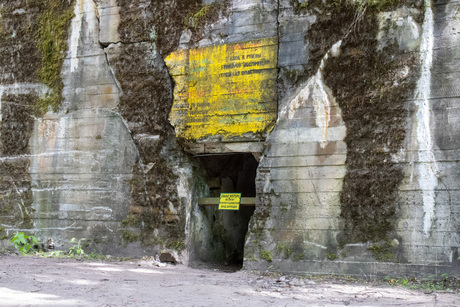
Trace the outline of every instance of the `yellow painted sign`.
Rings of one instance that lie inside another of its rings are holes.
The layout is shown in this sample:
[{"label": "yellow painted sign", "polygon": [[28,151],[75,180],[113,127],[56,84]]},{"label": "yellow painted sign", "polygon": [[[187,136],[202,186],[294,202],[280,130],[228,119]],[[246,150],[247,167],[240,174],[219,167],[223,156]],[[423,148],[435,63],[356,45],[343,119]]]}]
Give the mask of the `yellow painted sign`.
[{"label": "yellow painted sign", "polygon": [[249,139],[265,138],[266,133],[274,126],[277,115],[277,93],[276,89],[278,38],[267,38],[243,42],[205,47],[196,49],[178,51],[171,54],[164,60],[175,82],[174,95],[174,103],[170,115],[170,121],[175,127],[177,136],[192,141],[197,141],[217,136],[219,140],[242,140],[248,133],[253,135]]},{"label": "yellow painted sign", "polygon": [[241,193],[221,193],[220,196],[218,209],[221,210],[239,210],[240,203],[241,201]]}]

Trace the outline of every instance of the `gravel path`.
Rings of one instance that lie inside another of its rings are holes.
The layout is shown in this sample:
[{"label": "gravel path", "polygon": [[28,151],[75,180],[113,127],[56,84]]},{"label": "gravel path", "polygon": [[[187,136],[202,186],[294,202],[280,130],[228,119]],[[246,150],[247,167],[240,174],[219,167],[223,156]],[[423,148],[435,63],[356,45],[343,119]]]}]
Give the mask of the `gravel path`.
[{"label": "gravel path", "polygon": [[344,284],[340,282],[304,279],[282,276],[268,276],[242,271],[228,273],[213,269],[200,270],[180,265],[168,265],[160,267],[153,261],[98,262],[94,261],[80,261],[73,259],[7,256],[0,256],[0,306],[428,306],[460,306],[460,295],[456,293],[437,293],[427,294],[422,291],[409,290],[397,287],[381,287],[355,283]]}]

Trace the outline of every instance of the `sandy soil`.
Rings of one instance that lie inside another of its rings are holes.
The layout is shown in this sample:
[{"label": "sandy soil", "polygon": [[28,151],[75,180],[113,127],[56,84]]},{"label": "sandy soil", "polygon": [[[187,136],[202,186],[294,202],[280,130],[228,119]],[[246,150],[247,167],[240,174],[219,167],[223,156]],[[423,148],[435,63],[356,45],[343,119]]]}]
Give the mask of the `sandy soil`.
[{"label": "sandy soil", "polygon": [[460,306],[460,293],[428,293],[396,287],[388,287],[368,285],[364,282],[343,284],[344,281],[314,280],[282,276],[265,276],[250,272],[240,271],[230,273],[215,269],[194,269],[180,265],[155,266],[155,262],[143,260],[119,262],[99,261],[80,261],[73,259],[64,259],[33,257],[21,257],[14,255],[0,256],[0,306],[242,306]]}]

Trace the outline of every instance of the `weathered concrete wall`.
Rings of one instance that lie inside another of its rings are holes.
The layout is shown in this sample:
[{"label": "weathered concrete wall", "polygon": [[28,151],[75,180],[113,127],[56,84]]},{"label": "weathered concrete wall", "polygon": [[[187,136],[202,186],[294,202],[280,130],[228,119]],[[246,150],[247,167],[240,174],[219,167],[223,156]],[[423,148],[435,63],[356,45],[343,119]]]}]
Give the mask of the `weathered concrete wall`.
[{"label": "weathered concrete wall", "polygon": [[[137,158],[137,152],[130,134],[121,116],[117,111],[120,89],[108,63],[106,55],[100,43],[100,31],[102,37],[111,35],[104,33],[110,29],[99,26],[97,2],[86,0],[76,0],[68,44],[68,52],[63,65],[61,75],[64,83],[63,94],[64,100],[58,112],[49,112],[36,121],[30,145],[32,155],[30,172],[32,179],[34,218],[34,225],[40,238],[53,237],[58,248],[64,245],[73,237],[85,237],[91,242],[109,244],[116,250],[121,243],[120,223],[128,212],[130,198],[129,183],[132,178],[132,170]],[[105,13],[102,18],[107,18]]]},{"label": "weathered concrete wall", "polygon": [[[284,272],[386,275],[441,274],[458,266],[460,222],[458,198],[458,139],[457,32],[460,7],[459,1],[421,1],[382,2],[271,0],[209,0],[167,1],[89,0],[33,2],[18,0],[0,4],[0,239],[6,239],[15,231],[32,231],[42,240],[54,238],[57,248],[65,248],[72,237],[87,238],[88,249],[107,253],[137,255],[169,249],[178,251],[182,260],[229,261],[234,249],[242,250],[233,226],[243,229],[251,216],[244,251],[246,268],[266,269],[269,265]],[[268,55],[270,80],[263,84],[234,79],[222,84],[220,79],[238,71],[225,65],[241,60],[227,51],[209,56],[223,63],[206,75],[207,65],[183,65],[181,74],[174,74],[174,54],[196,54],[200,61],[212,51],[268,40],[272,43]],[[182,77],[187,79],[187,94],[193,86],[192,77],[212,84],[223,97],[244,85],[254,93],[265,91],[259,98],[247,93],[240,102],[227,107],[225,98],[217,99],[222,108],[201,108],[214,98],[211,90],[190,106],[184,103],[185,117],[176,112]],[[198,206],[198,198],[240,189],[257,198],[255,213],[241,213],[239,221],[225,212]],[[244,182],[246,164],[253,155],[259,162],[255,187]],[[262,129],[238,129],[249,117],[240,117],[247,101],[254,104],[249,111]],[[237,166],[231,157],[214,158],[210,154],[244,153],[244,160]],[[206,116],[205,130],[195,131],[194,124]],[[218,126],[223,114],[229,130]],[[201,74],[189,72],[195,67]]]},{"label": "weathered concrete wall", "polygon": [[28,146],[28,140],[32,134],[33,124],[34,107],[37,103],[39,98],[47,92],[47,87],[40,83],[35,73],[40,62],[40,55],[35,47],[33,33],[27,30],[29,26],[37,25],[38,8],[24,5],[23,1],[15,1],[7,4],[2,4],[1,9],[0,46],[0,64],[1,68],[0,81],[0,214],[0,239],[8,239],[11,235],[10,229],[29,229],[33,227],[32,220],[32,202],[31,179],[29,172],[30,162],[30,150]]},{"label": "weathered concrete wall", "polygon": [[[58,249],[65,249],[72,237],[86,238],[85,250],[115,254],[135,255],[154,254],[166,248],[179,251],[184,251],[187,216],[195,196],[191,193],[200,182],[199,177],[195,178],[191,163],[176,144],[173,132],[167,120],[172,100],[172,85],[160,55],[174,48],[165,44],[157,48],[157,42],[176,41],[172,36],[183,29],[184,17],[170,18],[177,11],[167,3],[140,3],[106,0],[77,0],[64,5],[52,2],[36,5],[21,0],[2,5],[2,38],[4,43],[1,58],[3,62],[2,97],[7,98],[2,105],[2,149],[2,218],[2,238],[10,237],[13,232],[29,229],[42,241],[53,238]],[[64,40],[50,43],[66,48],[61,51],[39,49],[52,20],[60,21],[60,12],[69,12]],[[51,69],[46,66],[46,57],[53,58],[57,53],[66,56]],[[55,80],[51,89],[44,85],[53,72]],[[183,14],[198,6],[198,2],[190,1]],[[30,62],[16,56],[29,52]],[[11,146],[15,139],[19,140],[17,150]],[[11,65],[12,59],[18,61],[19,65]],[[182,259],[187,261],[187,255],[183,252]],[[184,8],[183,4],[177,4],[179,10]],[[52,108],[46,105],[50,99]],[[141,22],[138,13],[145,19]]]},{"label": "weathered concrete wall", "polygon": [[[359,7],[347,6],[335,8],[320,3],[304,5],[297,1],[285,1],[280,7],[280,29],[280,47],[279,116],[277,124],[267,140],[268,145],[258,171],[258,206],[251,224],[245,252],[245,267],[262,269],[271,266],[285,272],[336,273],[377,275],[382,274],[419,275],[449,273],[458,265],[458,218],[454,195],[457,189],[455,143],[451,127],[437,130],[438,125],[457,124],[444,118],[455,118],[455,85],[449,86],[450,79],[454,80],[455,72],[446,73],[446,64],[451,68],[457,66],[441,46],[454,46],[456,37],[450,30],[456,28],[454,14],[457,2],[431,4],[419,2],[377,8],[368,6],[359,20],[349,14],[359,12]],[[300,54],[299,59],[290,54]],[[384,262],[398,263],[389,265]]]},{"label": "weathered concrete wall", "polygon": [[451,56],[457,53],[459,40],[456,29],[459,25],[460,3],[456,1],[439,1],[432,5],[433,15],[425,14],[423,41],[428,45],[426,49],[421,48],[421,57],[422,73],[417,85],[415,100],[411,102],[411,122],[409,127],[410,135],[407,140],[407,165],[404,180],[400,191],[402,205],[398,219],[398,231],[401,235],[407,261],[415,263],[430,264],[456,263],[460,253],[460,224],[458,199],[459,181],[458,156],[459,140],[458,127],[459,91],[457,83],[459,61]]}]

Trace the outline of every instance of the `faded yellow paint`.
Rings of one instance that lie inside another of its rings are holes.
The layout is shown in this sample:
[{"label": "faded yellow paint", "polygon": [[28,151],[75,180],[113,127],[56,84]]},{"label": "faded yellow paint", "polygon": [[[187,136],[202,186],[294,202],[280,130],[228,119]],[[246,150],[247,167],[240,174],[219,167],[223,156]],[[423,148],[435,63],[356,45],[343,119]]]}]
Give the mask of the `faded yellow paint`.
[{"label": "faded yellow paint", "polygon": [[264,137],[268,130],[272,128],[276,120],[277,112],[276,78],[277,55],[278,43],[277,38],[268,38],[237,43],[218,45],[195,49],[178,51],[171,54],[164,60],[176,84],[174,91],[174,103],[170,116],[170,121],[175,127],[177,136],[189,140],[197,141],[216,136],[223,140],[243,138],[259,139]]}]

